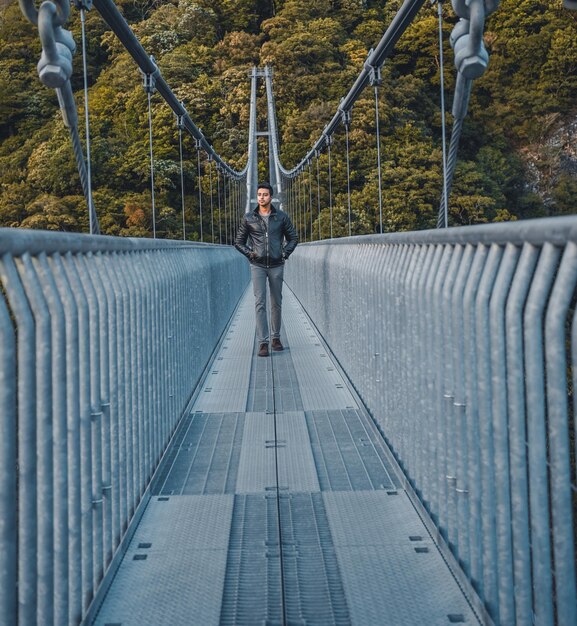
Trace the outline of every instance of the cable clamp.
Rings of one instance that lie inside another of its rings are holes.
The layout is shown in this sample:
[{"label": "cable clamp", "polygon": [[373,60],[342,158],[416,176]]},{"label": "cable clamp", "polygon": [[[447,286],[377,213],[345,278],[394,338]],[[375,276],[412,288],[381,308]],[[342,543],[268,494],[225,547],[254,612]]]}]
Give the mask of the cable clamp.
[{"label": "cable clamp", "polygon": [[343,124],[347,130],[350,128],[351,123],[352,115],[350,110],[347,110],[341,109],[341,120]]},{"label": "cable clamp", "polygon": [[364,66],[369,72],[369,81],[371,86],[378,87],[382,84],[381,67],[370,63],[369,60],[373,53],[375,51],[371,48]]},{"label": "cable clamp", "polygon": [[180,101],[180,104],[184,113],[182,114],[175,113],[176,119],[177,129],[180,130],[185,130],[185,118],[188,114],[183,101]]},{"label": "cable clamp", "polygon": [[150,55],[150,59],[155,68],[153,72],[149,73],[146,73],[140,70],[143,76],[143,86],[146,93],[154,94],[156,87],[156,81],[160,76],[160,70],[156,64],[154,56]]},{"label": "cable clamp", "polygon": [[74,0],[74,6],[79,10],[84,10],[88,11],[92,9],[93,4],[92,0]]}]

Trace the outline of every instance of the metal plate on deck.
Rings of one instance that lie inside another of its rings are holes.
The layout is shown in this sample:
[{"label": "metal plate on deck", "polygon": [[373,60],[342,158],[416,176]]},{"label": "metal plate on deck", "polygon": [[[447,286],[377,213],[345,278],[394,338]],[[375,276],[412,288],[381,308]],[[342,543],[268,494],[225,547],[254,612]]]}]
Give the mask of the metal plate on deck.
[{"label": "metal plate on deck", "polygon": [[273,489],[276,483],[275,450],[277,454],[279,486],[284,490],[295,491],[319,491],[320,489],[304,416],[302,412],[278,414],[276,433],[273,415],[264,413],[247,413],[245,423],[237,484],[237,493],[256,493]]},{"label": "metal plate on deck", "polygon": [[358,410],[333,410],[331,411],[306,411],[306,420],[310,443],[315,459],[318,477],[322,490],[346,491],[380,489],[395,489],[399,484],[393,469],[387,461],[374,431],[366,426],[366,417]]},{"label": "metal plate on deck", "polygon": [[406,495],[402,490],[393,496],[381,491],[365,492],[324,492],[323,497],[353,625],[392,624],[396,626],[412,626],[416,624],[447,625],[459,615],[466,624],[479,624],[477,618]]},{"label": "metal plate on deck", "polygon": [[173,445],[165,460],[159,478],[156,483],[152,493],[166,495],[193,495],[234,493],[240,457],[244,423],[244,413],[191,413],[184,419]]},{"label": "metal plate on deck", "polygon": [[100,626],[114,622],[124,626],[193,624],[217,624],[220,616],[234,496],[174,496],[167,500],[151,499],[108,593],[94,623]]}]

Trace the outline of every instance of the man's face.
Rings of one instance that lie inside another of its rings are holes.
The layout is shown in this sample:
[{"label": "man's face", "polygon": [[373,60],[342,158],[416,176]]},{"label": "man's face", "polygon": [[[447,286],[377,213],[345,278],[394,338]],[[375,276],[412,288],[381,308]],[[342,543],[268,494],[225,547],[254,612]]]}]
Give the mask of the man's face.
[{"label": "man's face", "polygon": [[266,207],[270,206],[271,200],[271,194],[269,190],[265,188],[259,188],[257,191],[257,202],[260,207]]}]

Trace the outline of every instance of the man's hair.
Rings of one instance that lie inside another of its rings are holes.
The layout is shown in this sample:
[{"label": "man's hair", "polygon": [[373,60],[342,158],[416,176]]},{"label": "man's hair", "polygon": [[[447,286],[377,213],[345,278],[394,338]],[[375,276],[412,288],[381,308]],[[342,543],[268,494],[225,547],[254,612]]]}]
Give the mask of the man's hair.
[{"label": "man's hair", "polygon": [[273,194],[273,189],[271,185],[267,182],[262,182],[264,183],[259,183],[257,187],[257,191],[262,188],[265,189],[267,189],[270,193],[271,197]]}]

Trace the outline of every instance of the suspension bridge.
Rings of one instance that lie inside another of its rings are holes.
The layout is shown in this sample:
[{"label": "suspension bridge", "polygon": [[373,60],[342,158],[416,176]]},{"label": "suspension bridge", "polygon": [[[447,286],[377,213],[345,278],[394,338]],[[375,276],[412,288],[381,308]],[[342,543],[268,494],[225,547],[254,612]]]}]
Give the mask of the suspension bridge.
[{"label": "suspension bridge", "polygon": [[[38,72],[43,83],[57,90],[65,123],[70,131],[90,217],[90,235],[0,229],[0,611],[4,624],[287,624],[413,625],[418,624],[577,625],[575,558],[576,477],[573,392],[577,368],[577,218],[569,217],[447,229],[447,208],[460,134],[472,84],[489,62],[481,39],[485,16],[497,9],[498,1],[453,2],[459,20],[452,37],[458,71],[450,145],[444,153],[444,180],[437,230],[389,234],[381,234],[313,241],[312,206],[320,152],[330,153],[334,132],[343,127],[348,148],[352,106],[366,87],[374,88],[378,137],[380,69],[424,1],[406,0],[316,143],[293,169],[284,168],[280,157],[271,68],[253,68],[247,167],[238,171],[219,156],[164,79],[111,0],[93,2],[140,68],[147,96],[159,93],[176,115],[182,156],[182,133],[190,133],[210,164],[212,212],[213,162],[216,167],[215,202],[226,207],[224,225],[211,219],[211,234],[197,243],[187,241],[183,211],[183,242],[155,238],[153,129],[150,123],[153,239],[101,237],[92,194],[88,118],[85,149],[79,139],[76,106],[70,85],[72,40],[63,27],[70,11],[66,0],[34,4],[21,0],[24,15],[38,25],[44,49]],[[290,213],[303,241],[286,264],[282,334],[287,349],[266,359],[255,357],[254,310],[247,264],[231,246],[213,243],[231,241],[241,215],[255,208],[259,136],[268,140],[269,175],[277,203]],[[267,129],[257,129],[257,81],[266,86]]]}]

